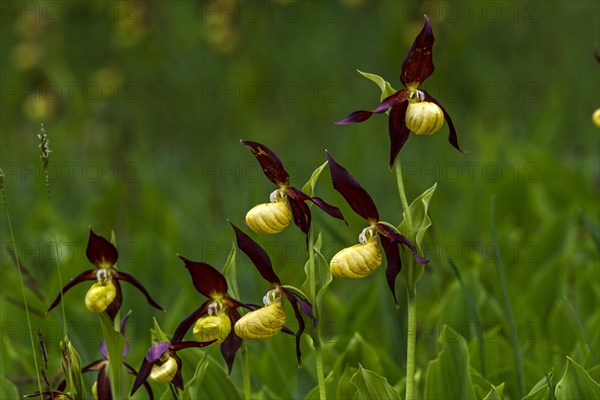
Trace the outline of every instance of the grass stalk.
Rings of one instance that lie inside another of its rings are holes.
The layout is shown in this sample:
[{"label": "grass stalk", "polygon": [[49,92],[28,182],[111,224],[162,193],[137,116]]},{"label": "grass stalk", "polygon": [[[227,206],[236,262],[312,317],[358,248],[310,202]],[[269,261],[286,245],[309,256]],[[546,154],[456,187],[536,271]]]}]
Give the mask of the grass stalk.
[{"label": "grass stalk", "polygon": [[518,331],[514,317],[509,295],[497,238],[495,215],[495,199],[493,196],[491,207],[491,220],[492,242],[494,250],[494,256],[498,275],[498,279],[500,283],[504,305],[506,315],[510,329],[510,333],[515,362],[519,395],[519,397],[523,397],[525,392],[523,373],[523,366],[521,353],[519,345]]},{"label": "grass stalk", "polygon": [[[26,319],[29,332],[34,363],[38,385],[38,389],[41,394],[43,392],[41,379],[40,376],[40,370],[36,354],[36,350],[34,334],[32,327],[28,303],[25,291],[25,288],[23,276],[20,259],[16,256],[15,260],[17,267],[24,307],[26,312]],[[18,255],[17,247],[7,202],[4,190],[4,173],[0,168],[0,190],[6,213],[7,225],[9,229],[12,244],[15,254]]]}]

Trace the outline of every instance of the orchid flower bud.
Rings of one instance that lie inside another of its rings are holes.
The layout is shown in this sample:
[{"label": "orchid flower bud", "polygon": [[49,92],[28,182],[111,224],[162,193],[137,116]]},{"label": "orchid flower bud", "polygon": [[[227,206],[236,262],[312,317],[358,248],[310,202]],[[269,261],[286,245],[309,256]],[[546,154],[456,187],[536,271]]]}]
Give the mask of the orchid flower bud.
[{"label": "orchid flower bud", "polygon": [[260,204],[252,208],[247,214],[245,219],[246,223],[251,230],[257,233],[266,234],[274,234],[283,231],[289,224],[292,218],[292,213],[284,190],[276,189],[270,196],[271,202]]},{"label": "orchid flower bud", "polygon": [[330,270],[333,275],[339,278],[360,279],[372,274],[381,264],[382,260],[381,248],[377,234],[369,226],[360,234],[359,239],[360,243],[341,250],[333,257],[330,263]]}]

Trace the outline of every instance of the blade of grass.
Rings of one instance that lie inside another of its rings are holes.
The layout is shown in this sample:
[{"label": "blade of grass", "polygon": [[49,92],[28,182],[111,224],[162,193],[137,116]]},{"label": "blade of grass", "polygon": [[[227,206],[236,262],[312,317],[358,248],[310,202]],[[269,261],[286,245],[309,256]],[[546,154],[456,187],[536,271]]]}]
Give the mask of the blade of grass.
[{"label": "blade of grass", "polygon": [[519,397],[523,398],[525,389],[524,390],[523,367],[521,353],[520,351],[518,334],[513,312],[510,301],[502,262],[500,254],[497,236],[495,217],[495,197],[492,197],[491,206],[491,223],[492,243],[494,251],[494,257],[497,269],[498,279],[500,283],[504,305],[506,315],[510,329],[511,340],[514,354],[516,371],[517,375],[517,380],[519,392]]},{"label": "blade of grass", "polygon": [[[31,344],[32,352],[35,366],[39,392],[42,393],[42,385],[40,377],[40,370],[37,359],[34,335],[34,331],[32,328],[28,304],[25,291],[25,288],[22,270],[20,262],[18,258],[16,258],[17,267],[23,301]],[[7,224],[10,234],[13,248],[16,254],[17,252],[16,241],[14,235],[12,224],[4,190],[4,173],[0,168],[0,191],[2,195],[2,198],[6,213]]]},{"label": "blade of grass", "polygon": [[459,270],[456,265],[453,259],[449,258],[448,260],[451,267],[460,285],[466,300],[468,310],[475,325],[476,333],[478,341],[479,352],[480,354],[481,372],[483,376],[486,376],[485,357],[485,353],[483,339],[483,331],[480,320],[475,307],[472,297],[470,293],[467,289],[465,285]]}]

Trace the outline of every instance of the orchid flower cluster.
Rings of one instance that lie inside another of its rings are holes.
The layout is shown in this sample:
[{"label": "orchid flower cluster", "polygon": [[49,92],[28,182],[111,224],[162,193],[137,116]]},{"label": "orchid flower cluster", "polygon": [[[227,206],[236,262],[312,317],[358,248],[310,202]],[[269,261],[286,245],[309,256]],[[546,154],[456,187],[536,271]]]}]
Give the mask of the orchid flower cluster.
[{"label": "orchid flower cluster", "polygon": [[[318,323],[313,305],[305,294],[294,286],[284,285],[277,274],[271,260],[263,248],[239,227],[230,222],[238,247],[252,262],[261,276],[272,286],[265,294],[261,305],[238,300],[231,295],[225,276],[213,266],[178,255],[188,272],[194,287],[205,299],[181,321],[168,341],[159,341],[150,347],[138,370],[124,362],[125,371],[136,376],[131,391],[131,396],[143,385],[150,398],[154,398],[148,380],[183,389],[182,360],[177,353],[184,349],[218,345],[230,374],[234,365],[235,357],[244,340],[250,341],[267,339],[281,332],[295,336],[295,348],[298,365],[301,365],[301,338],[306,329],[307,320],[315,330]],[[326,157],[334,189],[341,194],[353,211],[365,220],[366,224],[358,236],[358,243],[337,252],[330,262],[330,273],[337,278],[359,279],[369,276],[381,266],[384,253],[387,261],[386,277],[394,302],[398,304],[395,289],[396,279],[401,270],[401,250],[406,249],[416,263],[423,265],[428,262],[407,235],[391,224],[382,220],[373,199],[354,177],[326,151]],[[374,113],[389,111],[389,133],[391,141],[389,164],[393,164],[411,131],[418,135],[430,135],[439,130],[446,120],[449,127],[449,142],[460,151],[453,121],[440,102],[421,89],[420,84],[433,73],[432,53],[433,35],[428,18],[402,64],[401,80],[404,88],[385,98],[374,111],[356,111],[337,124],[347,124],[365,121]],[[256,234],[276,234],[282,232],[292,221],[308,239],[312,221],[310,202],[335,219],[346,222],[340,209],[291,185],[289,175],[279,157],[265,145],[252,141],[241,141],[242,145],[249,148],[268,179],[276,185],[267,202],[253,206],[244,217],[247,227]],[[69,289],[85,281],[95,281],[87,292],[84,301],[87,310],[96,313],[104,313],[114,322],[124,301],[120,282],[126,282],[140,291],[152,307],[164,311],[137,279],[117,268],[118,253],[115,245],[90,229],[86,255],[93,267],[76,276],[63,287],[47,311],[56,307]],[[107,372],[110,357],[104,342],[101,346],[102,358],[83,368],[83,372],[95,371],[99,374],[93,391],[95,398],[113,399]],[[297,328],[295,332],[287,325],[286,304],[292,309]],[[30,396],[66,396],[63,384],[56,391],[35,393]],[[126,316],[120,324],[120,333],[125,336]],[[190,329],[194,340],[184,340]],[[127,355],[127,344],[122,355]]]}]

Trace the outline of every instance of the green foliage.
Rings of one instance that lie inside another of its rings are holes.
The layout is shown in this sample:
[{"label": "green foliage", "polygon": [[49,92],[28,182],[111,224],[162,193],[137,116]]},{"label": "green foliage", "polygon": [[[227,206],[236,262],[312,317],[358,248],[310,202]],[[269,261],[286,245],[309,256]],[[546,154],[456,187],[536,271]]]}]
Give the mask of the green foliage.
[{"label": "green foliage", "polygon": [[128,384],[127,377],[124,371],[122,363],[122,358],[125,345],[125,339],[119,330],[105,313],[100,313],[99,318],[103,338],[106,342],[108,353],[108,357],[109,361],[107,371],[110,380],[112,393],[115,398],[127,398],[128,394]]},{"label": "green foliage", "polygon": [[401,396],[396,391],[388,382],[386,378],[364,368],[359,363],[359,370],[354,374],[350,380],[350,383],[356,386],[358,390],[357,396],[354,399],[366,400],[371,399],[401,400]]},{"label": "green foliage", "polygon": [[[438,184],[434,183],[430,188],[426,190],[414,200],[409,206],[409,213],[411,217],[413,226],[413,232],[408,232],[408,228],[405,215],[397,230],[406,235],[409,239],[413,240],[418,249],[419,254],[423,254],[422,246],[425,234],[431,226],[432,222],[428,212],[429,204]],[[408,272],[408,268],[401,269],[401,275],[409,288],[413,287],[419,280],[423,274],[424,270],[424,266],[413,262],[413,254],[408,250],[403,248],[401,253],[403,265],[410,265],[414,272],[410,277]]]},{"label": "green foliage", "polygon": [[198,363],[194,375],[183,392],[182,399],[199,399],[203,398],[212,399],[241,399],[242,397],[239,390],[228,375],[226,370],[221,367],[220,363],[205,354]]},{"label": "green foliage", "polygon": [[449,327],[445,326],[442,330],[439,338],[442,348],[437,359],[431,361],[427,369],[424,397],[426,399],[476,399],[469,370],[469,356],[466,342],[463,337]]},{"label": "green foliage", "polygon": [[572,360],[571,358],[567,357],[567,366],[564,374],[556,386],[555,393],[557,400],[578,399],[587,399],[600,398],[600,384],[592,379],[588,372],[583,367]]},{"label": "green foliage", "polygon": [[[241,226],[245,212],[274,189],[254,159],[238,143],[240,138],[261,142],[278,152],[294,182],[305,182],[324,160],[323,148],[331,151],[370,192],[382,216],[400,216],[402,211],[387,164],[389,145],[387,116],[375,115],[361,125],[337,126],[330,124],[357,109],[372,110],[393,88],[382,78],[362,72],[377,88],[354,70],[376,71],[397,88],[403,58],[426,13],[430,16],[436,39],[433,52],[435,72],[422,86],[450,112],[466,155],[447,145],[447,126],[431,137],[411,136],[401,154],[408,198],[436,184],[434,204],[426,210],[432,224],[418,247],[430,261],[418,283],[417,396],[443,391],[424,373],[433,358],[432,371],[449,356],[455,354],[463,384],[470,379],[475,398],[495,397],[520,399],[510,336],[516,328],[523,361],[524,399],[550,399],[598,387],[600,369],[592,354],[600,356],[598,160],[599,135],[589,116],[600,105],[598,64],[593,55],[599,24],[600,3],[592,2],[495,2],[496,21],[485,4],[458,4],[450,10],[444,2],[414,2],[400,7],[398,2],[268,2],[257,19],[244,1],[228,2],[234,9],[220,9],[216,2],[91,2],[87,7],[71,1],[52,8],[43,3],[1,2],[0,67],[3,84],[0,157],[7,205],[2,204],[1,238],[10,238],[3,212],[10,210],[18,256],[22,262],[33,331],[42,330],[48,347],[48,376],[61,380],[62,311],[44,312],[60,289],[52,243],[60,243],[59,262],[63,279],[71,278],[89,265],[85,255],[88,225],[119,238],[119,269],[138,278],[168,312],[164,314],[149,309],[142,295],[123,283],[123,306],[132,310],[128,362],[137,368],[152,342],[169,339],[151,319],[157,317],[168,334],[202,301],[175,253],[218,266],[229,265],[233,237],[227,219]],[[383,272],[358,281],[334,280],[327,284],[326,260],[355,239],[364,222],[353,214],[323,175],[316,194],[342,210],[350,225],[349,230],[312,206],[317,268],[326,294],[317,298],[328,397],[355,398],[359,390],[350,382],[362,365],[404,394],[406,303],[398,286],[399,310],[391,302]],[[3,333],[0,357],[1,397],[11,398],[38,390],[32,350],[15,265],[6,243],[2,243],[0,297]],[[293,338],[282,334],[266,342],[247,343],[253,398],[317,398],[312,348],[302,341],[304,368],[297,370]],[[83,366],[97,359],[103,324],[83,307],[85,284],[72,288],[63,298],[69,336]],[[303,235],[293,225],[277,236],[254,236],[267,250],[282,281],[299,286],[305,279],[306,248]],[[209,384],[209,373],[226,386],[218,345],[199,351],[182,351],[184,381],[194,389]],[[232,293],[245,303],[259,303],[267,287],[245,257],[226,270]],[[36,136],[41,121],[49,134],[51,202],[47,199]],[[515,325],[506,322],[493,247],[500,249]],[[489,199],[495,194],[498,243],[489,239]],[[436,341],[444,323],[460,334],[461,340],[444,343]],[[242,389],[241,359],[238,354],[229,381]],[[173,398],[168,386],[152,383],[157,398]],[[464,289],[447,266],[447,258],[454,259],[464,283]],[[480,322],[475,321],[464,294],[468,291]],[[91,387],[92,374],[87,373],[81,386]]]},{"label": "green foliage", "polygon": [[380,100],[383,100],[397,91],[391,87],[390,83],[385,80],[381,77],[377,75],[364,72],[357,70],[361,75],[375,83],[380,89],[382,91]]}]

